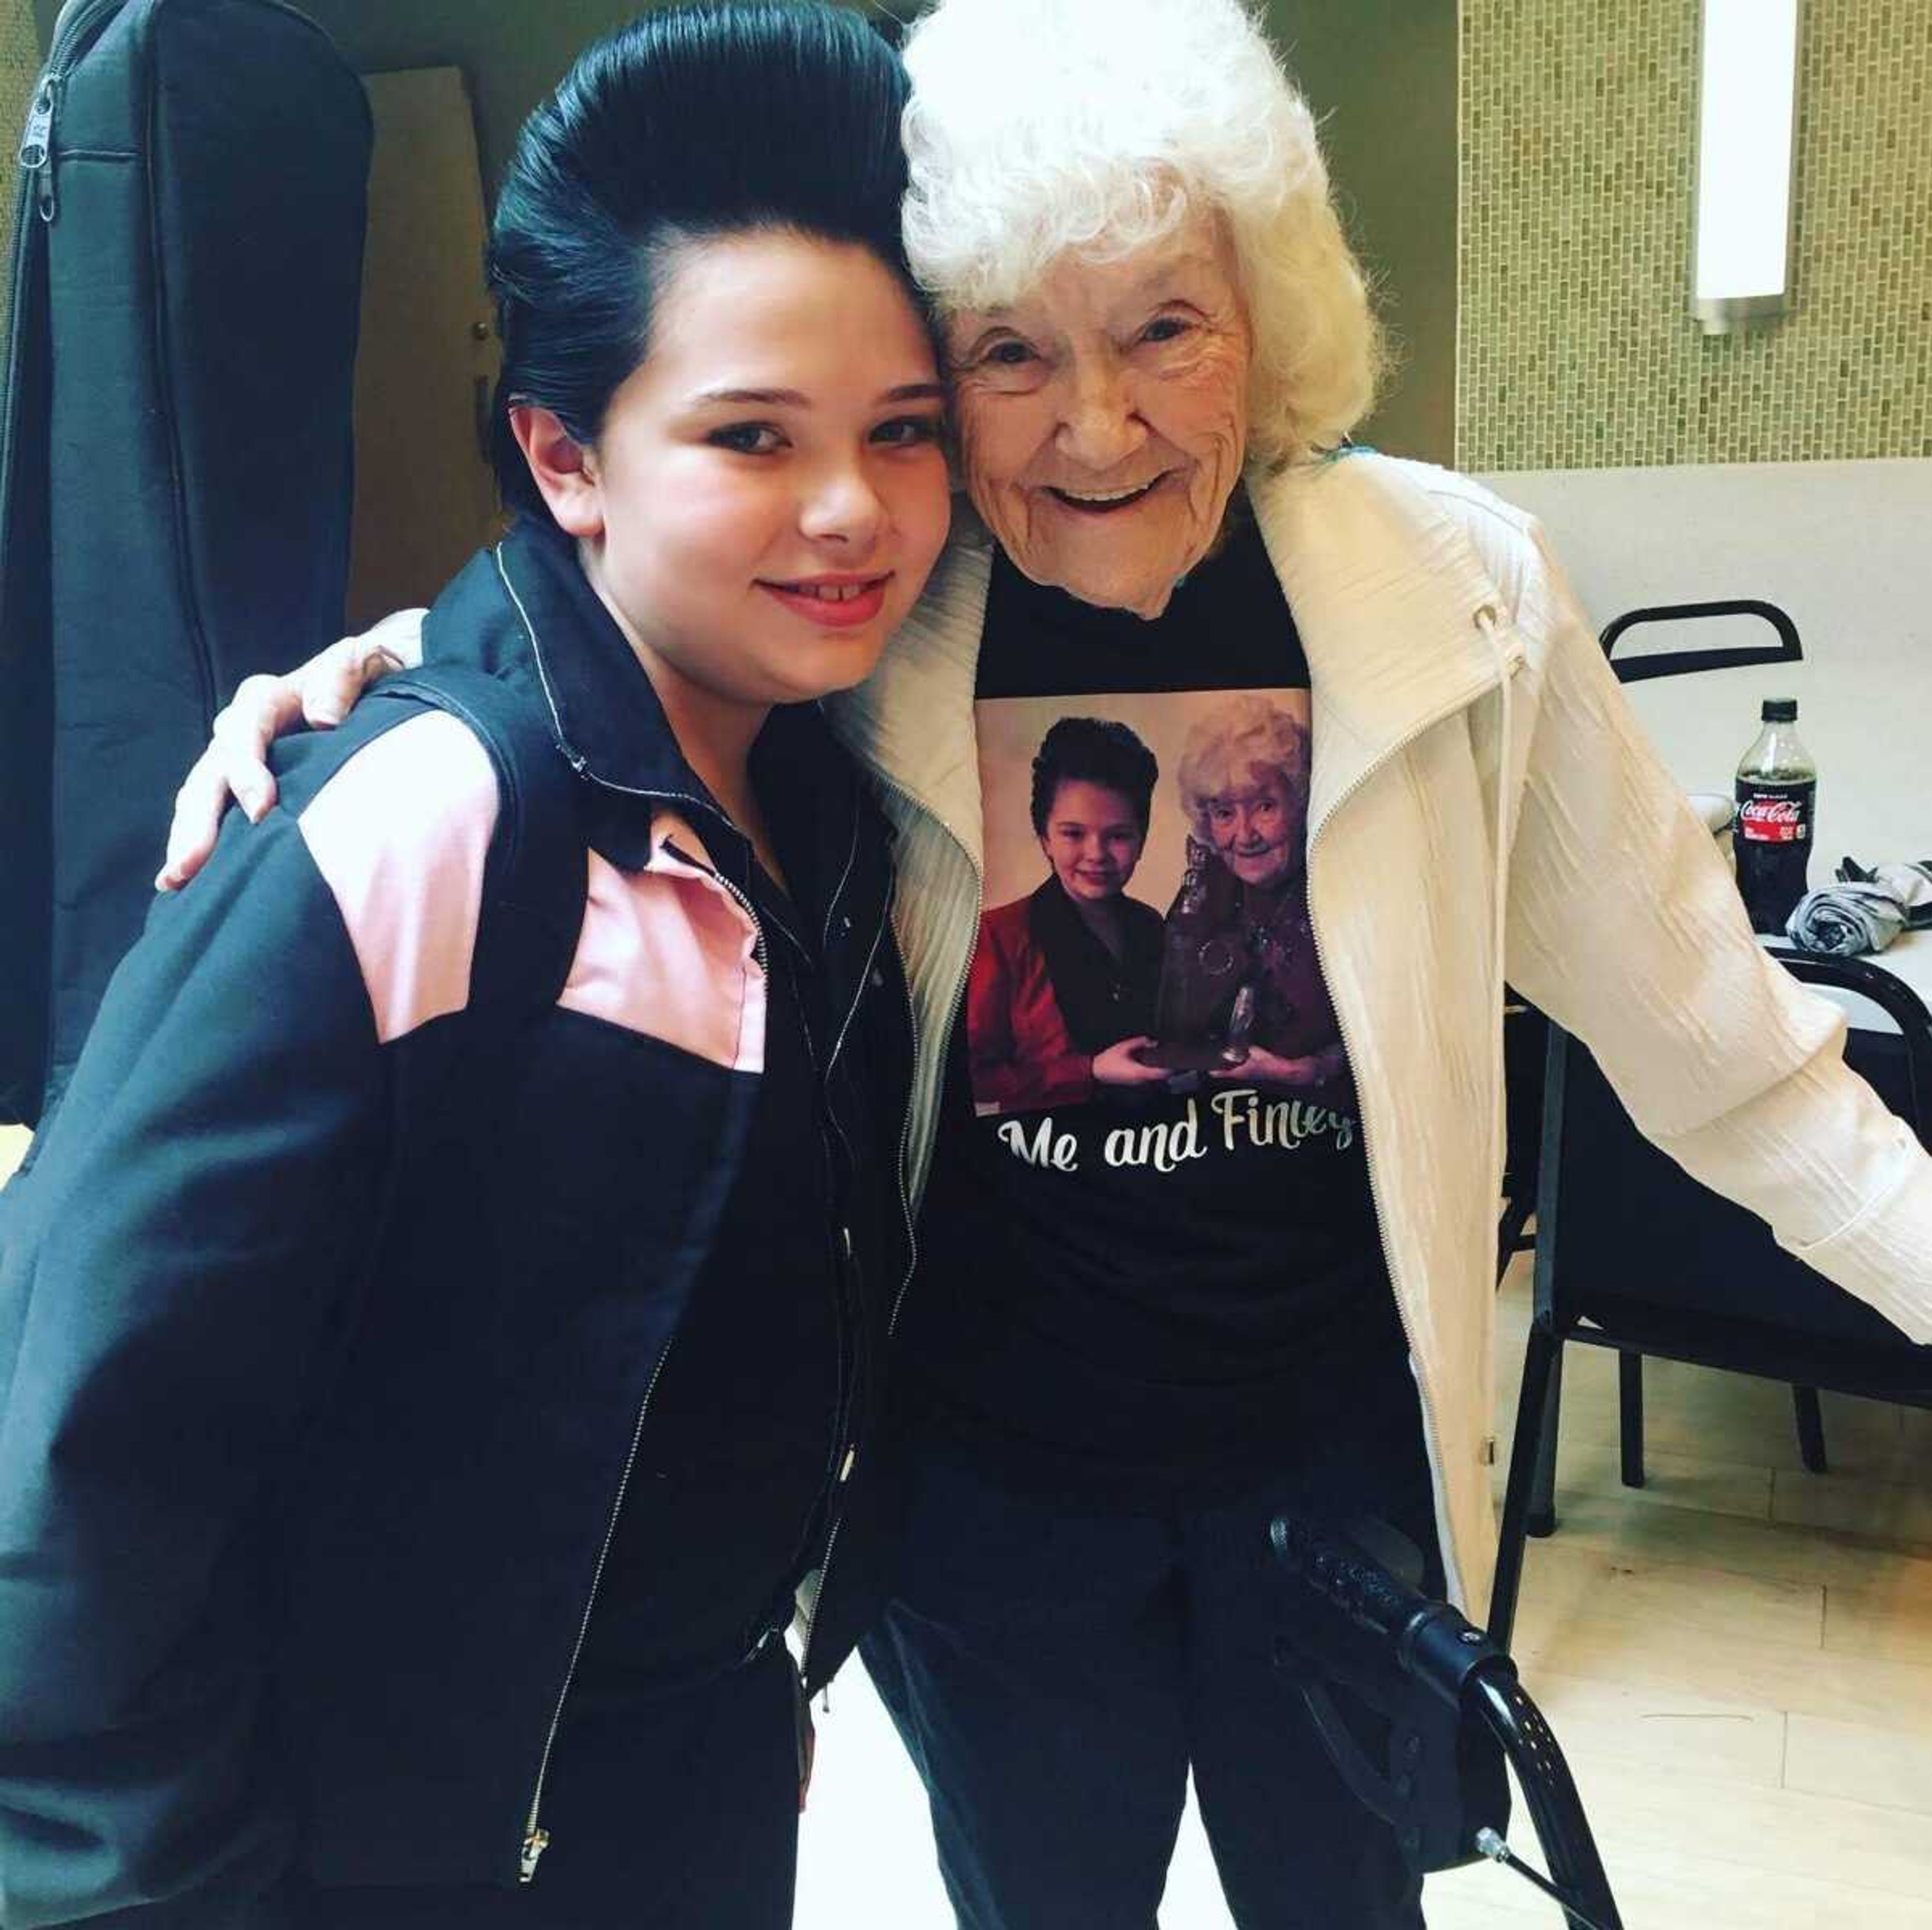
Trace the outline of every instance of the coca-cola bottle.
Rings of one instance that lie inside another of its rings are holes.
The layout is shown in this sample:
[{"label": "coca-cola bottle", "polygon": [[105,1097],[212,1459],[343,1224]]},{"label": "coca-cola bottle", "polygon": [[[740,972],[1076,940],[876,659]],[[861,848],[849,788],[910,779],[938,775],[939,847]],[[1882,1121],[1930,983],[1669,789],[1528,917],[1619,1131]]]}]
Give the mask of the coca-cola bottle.
[{"label": "coca-cola bottle", "polygon": [[1754,931],[1782,935],[1790,913],[1804,893],[1815,825],[1816,766],[1794,730],[1798,706],[1793,699],[1763,702],[1762,733],[1739,763],[1736,779],[1737,817],[1733,838],[1738,882]]}]

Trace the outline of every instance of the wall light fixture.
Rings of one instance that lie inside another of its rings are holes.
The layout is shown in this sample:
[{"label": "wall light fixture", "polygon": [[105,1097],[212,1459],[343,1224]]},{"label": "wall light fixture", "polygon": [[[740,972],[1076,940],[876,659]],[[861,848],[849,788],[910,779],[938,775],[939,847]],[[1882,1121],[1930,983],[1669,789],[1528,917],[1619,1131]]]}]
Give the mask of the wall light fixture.
[{"label": "wall light fixture", "polygon": [[1709,334],[1774,318],[1790,307],[1790,244],[1794,199],[1798,62],[1802,0],[1702,0],[1698,151],[1691,313]]}]

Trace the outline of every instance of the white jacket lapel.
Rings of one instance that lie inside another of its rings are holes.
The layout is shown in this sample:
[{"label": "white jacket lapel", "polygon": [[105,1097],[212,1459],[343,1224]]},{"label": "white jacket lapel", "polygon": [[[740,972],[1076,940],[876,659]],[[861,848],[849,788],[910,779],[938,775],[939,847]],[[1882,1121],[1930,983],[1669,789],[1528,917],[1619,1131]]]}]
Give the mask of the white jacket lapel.
[{"label": "white jacket lapel", "polygon": [[982,847],[981,794],[974,707],[976,667],[990,583],[993,547],[969,514],[962,514],[965,528],[956,530],[922,596],[865,684],[826,700],[826,709],[835,733],[856,757],[939,820],[980,868]]},{"label": "white jacket lapel", "polygon": [[1377,764],[1431,724],[1466,706],[1499,681],[1499,664],[1476,619],[1486,609],[1504,622],[1506,649],[1520,658],[1498,591],[1462,530],[1396,461],[1364,455],[1331,460],[1250,480],[1259,527],[1295,620],[1310,670],[1314,748],[1310,816],[1311,837]]}]

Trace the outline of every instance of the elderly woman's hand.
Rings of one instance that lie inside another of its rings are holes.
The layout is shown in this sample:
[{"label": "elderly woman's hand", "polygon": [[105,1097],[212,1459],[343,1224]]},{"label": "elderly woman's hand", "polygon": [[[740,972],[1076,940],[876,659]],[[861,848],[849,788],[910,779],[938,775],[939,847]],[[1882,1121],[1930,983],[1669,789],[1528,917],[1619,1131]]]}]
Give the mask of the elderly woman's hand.
[{"label": "elderly woman's hand", "polygon": [[178,890],[197,873],[213,850],[222,816],[231,801],[238,803],[252,822],[259,822],[276,801],[276,782],[265,760],[274,739],[298,727],[327,729],[339,724],[370,684],[405,666],[396,652],[374,634],[340,640],[280,678],[260,674],[244,679],[229,703],[215,718],[211,742],[190,770],[176,796],[164,865],[154,881],[157,892]]}]

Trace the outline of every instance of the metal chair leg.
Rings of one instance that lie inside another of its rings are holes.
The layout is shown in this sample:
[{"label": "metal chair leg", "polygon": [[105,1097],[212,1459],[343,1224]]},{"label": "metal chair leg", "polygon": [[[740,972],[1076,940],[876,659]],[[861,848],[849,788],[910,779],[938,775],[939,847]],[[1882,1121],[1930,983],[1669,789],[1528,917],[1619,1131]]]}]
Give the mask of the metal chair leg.
[{"label": "metal chair leg", "polygon": [[1562,1365],[1561,1349],[1556,1347],[1549,1370],[1544,1414],[1534,1469],[1534,1484],[1526,1526],[1528,1535],[1542,1539],[1554,1534],[1558,1524],[1555,1503],[1555,1482],[1560,1423]]},{"label": "metal chair leg", "polygon": [[1807,1470],[1819,1475],[1828,1472],[1820,1393],[1816,1388],[1793,1385],[1791,1390],[1802,1462]]},{"label": "metal chair leg", "polygon": [[1546,1327],[1534,1324],[1528,1335],[1502,1518],[1497,1566],[1492,1593],[1488,1628],[1492,1639],[1507,1650],[1515,1619],[1534,1492],[1544,1461],[1544,1435],[1555,1419],[1551,1398],[1561,1358],[1561,1344]]},{"label": "metal chair leg", "polygon": [[1621,1479],[1624,1486],[1641,1489],[1645,1485],[1644,1451],[1643,1356],[1640,1353],[1628,1350],[1618,1353]]}]

